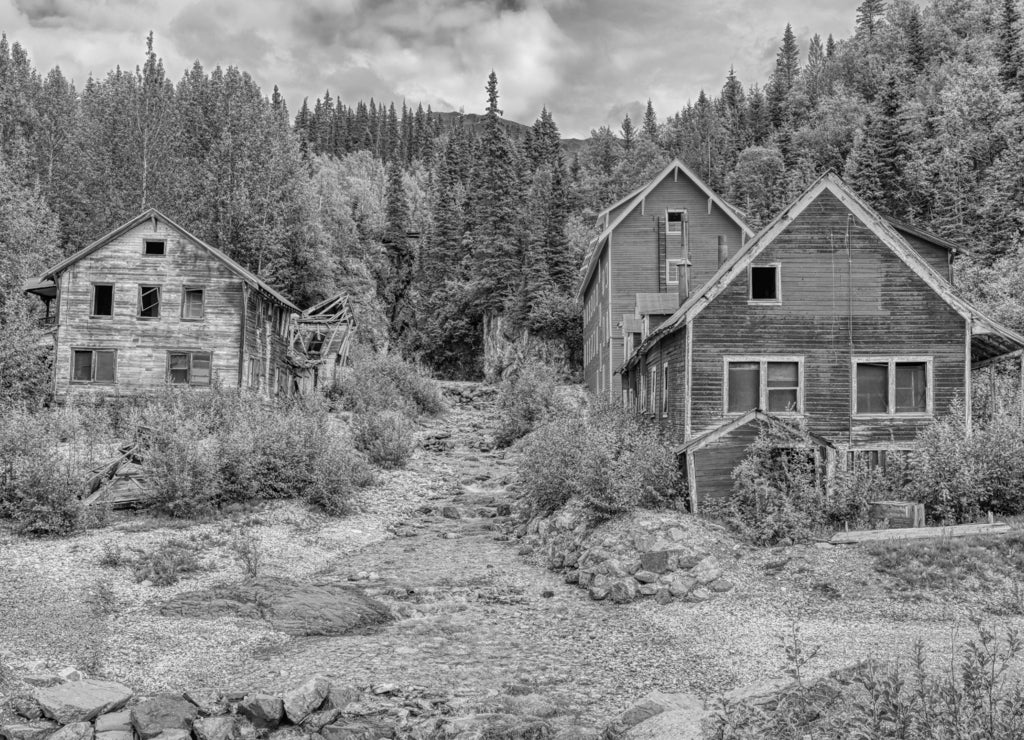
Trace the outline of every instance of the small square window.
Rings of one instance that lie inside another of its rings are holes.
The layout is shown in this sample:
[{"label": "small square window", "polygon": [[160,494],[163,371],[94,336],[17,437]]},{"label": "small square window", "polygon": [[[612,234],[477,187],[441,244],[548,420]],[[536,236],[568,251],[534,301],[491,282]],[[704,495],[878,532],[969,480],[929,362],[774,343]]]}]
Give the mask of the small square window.
[{"label": "small square window", "polygon": [[666,212],[666,234],[681,234],[684,211],[678,210],[671,210]]},{"label": "small square window", "polygon": [[140,286],[139,318],[159,318],[160,314],[160,286]]},{"label": "small square window", "polygon": [[778,266],[751,266],[750,271],[750,299],[757,301],[779,301],[778,278]]},{"label": "small square window", "polygon": [[143,254],[146,256],[165,256],[166,252],[166,244],[164,240],[146,239],[143,246]]},{"label": "small square window", "polygon": [[183,291],[182,318],[186,320],[201,320],[204,318],[205,306],[205,291],[201,288],[190,288],[186,287]]},{"label": "small square window", "polygon": [[109,317],[113,315],[113,295],[114,285],[97,284],[93,286],[93,290],[91,315],[95,317]]}]

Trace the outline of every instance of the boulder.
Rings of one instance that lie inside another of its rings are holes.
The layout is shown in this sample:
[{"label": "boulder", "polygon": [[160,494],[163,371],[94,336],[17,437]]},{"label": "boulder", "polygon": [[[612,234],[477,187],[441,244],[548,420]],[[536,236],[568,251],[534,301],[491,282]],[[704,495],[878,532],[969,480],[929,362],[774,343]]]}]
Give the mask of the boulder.
[{"label": "boulder", "polygon": [[553,736],[553,740],[601,740],[603,737],[603,732],[596,728],[578,726],[560,730]]},{"label": "boulder", "polygon": [[668,584],[669,591],[673,597],[681,598],[689,593],[697,585],[697,579],[691,576],[675,575]]},{"label": "boulder", "polygon": [[608,595],[609,589],[603,585],[592,584],[589,588],[589,595],[592,600],[604,600]]},{"label": "boulder", "polygon": [[768,711],[774,710],[782,694],[792,682],[782,679],[774,680],[768,680],[740,687],[735,688],[722,695],[722,700],[726,705],[741,704],[756,707]]},{"label": "boulder", "polygon": [[665,587],[660,587],[655,595],[655,601],[660,605],[666,605],[672,602],[673,598],[669,588]]},{"label": "boulder", "polygon": [[47,687],[56,685],[64,681],[59,676],[53,673],[34,672],[21,675],[21,680],[25,683],[35,687]]},{"label": "boulder", "polygon": [[378,740],[382,738],[395,738],[395,730],[382,720],[375,718],[361,718],[340,724],[333,724],[324,727],[320,733],[325,740]]},{"label": "boulder", "polygon": [[695,708],[691,710],[672,710],[663,712],[633,727],[623,735],[624,740],[700,740],[703,736],[701,726],[706,714],[703,709]]},{"label": "boulder", "polygon": [[125,686],[116,682],[97,679],[83,679],[53,686],[34,689],[33,694],[44,715],[63,725],[91,720],[100,715],[122,708],[132,697],[131,691]]},{"label": "boulder", "polygon": [[92,724],[88,722],[77,722],[65,726],[50,736],[50,740],[93,740],[94,734],[94,729]]},{"label": "boulder", "polygon": [[702,562],[707,555],[704,553],[680,553],[676,556],[675,561],[676,569],[681,570],[690,570]]},{"label": "boulder", "polygon": [[117,730],[101,732],[97,732],[94,737],[94,740],[134,740],[134,733],[130,730]]},{"label": "boulder", "polygon": [[284,710],[282,699],[266,694],[253,694],[245,697],[238,706],[238,713],[248,719],[257,729],[270,730],[274,729],[280,724]]},{"label": "boulder", "polygon": [[5,725],[0,725],[0,738],[4,738],[7,740],[44,740],[52,734],[56,728],[55,723],[44,721],[38,721],[30,723],[13,723]]},{"label": "boulder", "polygon": [[212,689],[198,689],[186,691],[183,696],[198,708],[200,715],[210,717],[228,713],[228,703],[224,696],[220,691]]},{"label": "boulder", "polygon": [[641,559],[634,556],[622,559],[622,565],[628,574],[633,575],[642,569]]},{"label": "boulder", "polygon": [[614,581],[609,588],[609,596],[614,602],[619,604],[631,602],[637,598],[637,584],[635,580],[627,576]]},{"label": "boulder", "polygon": [[57,671],[57,675],[61,681],[79,681],[86,677],[84,673],[75,667],[69,666]]},{"label": "boulder", "polygon": [[180,695],[161,695],[142,701],[131,710],[131,723],[137,734],[143,740],[149,740],[171,730],[182,730],[188,733],[199,712],[197,706]]},{"label": "boulder", "polygon": [[25,719],[32,720],[38,719],[42,716],[42,712],[37,702],[30,697],[20,696],[11,697],[10,705],[14,712],[19,716]]},{"label": "boulder", "polygon": [[647,570],[639,570],[633,574],[635,579],[641,583],[647,584],[656,582],[658,579],[658,574]]},{"label": "boulder", "polygon": [[198,718],[193,725],[193,732],[198,740],[239,740],[241,734],[235,717],[228,715]]},{"label": "boulder", "polygon": [[656,551],[644,552],[641,555],[641,569],[652,572],[657,574],[664,573],[669,570],[669,558],[672,552],[668,550],[654,550]]},{"label": "boulder", "polygon": [[641,583],[638,588],[638,593],[642,596],[655,596],[661,588],[658,585],[653,583]]},{"label": "boulder", "polygon": [[156,736],[155,740],[191,740],[191,731],[178,728],[172,728],[170,729],[166,729],[158,735]]},{"label": "boulder", "polygon": [[320,732],[323,727],[334,723],[343,712],[343,709],[326,709],[318,711],[312,713],[306,717],[302,724],[303,727],[312,732]]},{"label": "boulder", "polygon": [[721,568],[719,567],[717,561],[711,556],[705,558],[691,570],[691,574],[696,578],[701,585],[707,585],[719,578],[722,574]]},{"label": "boulder", "polygon": [[316,677],[307,681],[300,686],[284,694],[283,699],[284,713],[293,724],[300,724],[310,714],[322,705],[330,690],[330,683],[322,677]]},{"label": "boulder", "polygon": [[612,578],[624,578],[629,576],[630,574],[618,559],[609,559],[603,564],[605,568],[605,573]]},{"label": "boulder", "polygon": [[702,602],[707,600],[712,596],[709,590],[701,586],[698,586],[690,591],[687,595],[687,600],[695,602]]},{"label": "boulder", "polygon": [[[651,719],[666,712],[703,713],[703,704],[699,698],[690,693],[668,693],[652,691],[623,712],[605,728],[605,737],[634,737],[628,733],[634,728]],[[635,737],[663,737],[667,740],[676,736],[671,735],[639,735]],[[695,736],[682,736],[688,738],[700,738],[699,734]]]},{"label": "boulder", "polygon": [[461,513],[457,506],[447,505],[442,507],[441,514],[443,518],[452,519],[461,519]]},{"label": "boulder", "polygon": [[132,728],[131,721],[131,714],[130,710],[124,710],[122,711],[109,713],[101,715],[95,719],[95,732],[98,733],[115,731],[126,732],[131,732]]},{"label": "boulder", "polygon": [[576,570],[567,570],[564,575],[564,579],[565,583],[570,584],[575,584],[579,583],[580,571]]},{"label": "boulder", "polygon": [[577,579],[578,585],[584,588],[589,587],[595,574],[589,570],[581,569],[577,571],[578,574]]},{"label": "boulder", "polygon": [[730,591],[734,588],[734,584],[726,578],[719,578],[709,584],[710,590],[717,593],[722,593]]},{"label": "boulder", "polygon": [[666,532],[666,536],[671,540],[675,542],[679,542],[685,539],[685,534],[684,530],[678,527],[670,527]]}]

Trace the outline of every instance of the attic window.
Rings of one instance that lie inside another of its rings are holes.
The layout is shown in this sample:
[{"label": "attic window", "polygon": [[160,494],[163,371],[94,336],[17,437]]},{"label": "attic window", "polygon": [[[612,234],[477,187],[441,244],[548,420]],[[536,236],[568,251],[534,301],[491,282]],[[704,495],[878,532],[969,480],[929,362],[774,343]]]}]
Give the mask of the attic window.
[{"label": "attic window", "polygon": [[749,271],[750,301],[761,301],[780,302],[780,272],[778,264],[769,266],[751,266]]},{"label": "attic window", "polygon": [[146,256],[165,256],[165,240],[145,239],[144,241],[143,254]]},{"label": "attic window", "polygon": [[681,234],[682,230],[683,214],[686,212],[682,210],[668,210],[666,213],[666,234]]}]

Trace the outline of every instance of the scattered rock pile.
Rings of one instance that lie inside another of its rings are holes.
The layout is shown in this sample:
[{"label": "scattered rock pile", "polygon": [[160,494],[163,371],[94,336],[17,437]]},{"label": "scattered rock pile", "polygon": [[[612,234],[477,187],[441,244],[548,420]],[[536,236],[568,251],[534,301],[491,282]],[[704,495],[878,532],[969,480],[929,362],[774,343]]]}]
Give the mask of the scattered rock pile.
[{"label": "scattered rock pile", "polygon": [[725,574],[720,558],[711,553],[724,545],[708,533],[709,525],[683,513],[663,512],[639,512],[623,516],[596,527],[592,526],[584,509],[579,505],[571,503],[562,510],[548,517],[536,517],[520,528],[523,543],[520,552],[524,555],[540,552],[546,559],[549,569],[564,571],[566,582],[587,589],[592,599],[627,603],[642,597],[650,597],[660,604],[666,604],[678,599],[694,602],[704,601],[715,595],[733,590],[735,585]]}]

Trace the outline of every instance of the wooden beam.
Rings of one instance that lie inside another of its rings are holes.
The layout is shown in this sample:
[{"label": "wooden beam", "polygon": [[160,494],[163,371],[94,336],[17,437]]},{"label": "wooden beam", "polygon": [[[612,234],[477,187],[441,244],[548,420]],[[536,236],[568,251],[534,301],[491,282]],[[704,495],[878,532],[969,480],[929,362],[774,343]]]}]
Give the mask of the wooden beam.
[{"label": "wooden beam", "polygon": [[1011,531],[1011,527],[1003,522],[992,524],[970,524],[941,527],[896,528],[892,529],[854,531],[837,533],[831,538],[830,543],[835,544],[856,544],[864,542],[898,540],[912,540],[961,537],[981,535],[998,535],[1005,534]]}]

